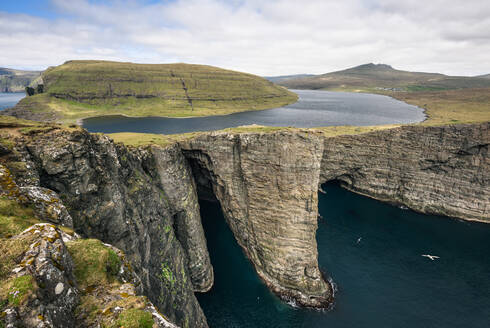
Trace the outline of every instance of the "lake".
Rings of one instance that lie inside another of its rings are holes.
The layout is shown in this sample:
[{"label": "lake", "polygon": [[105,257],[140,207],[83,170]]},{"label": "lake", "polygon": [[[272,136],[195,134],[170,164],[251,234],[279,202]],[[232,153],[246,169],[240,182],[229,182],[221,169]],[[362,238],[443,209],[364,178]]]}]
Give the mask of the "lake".
[{"label": "lake", "polygon": [[133,132],[167,134],[173,134],[197,131],[208,131],[253,124],[269,126],[290,126],[303,128],[340,125],[350,125],[361,126],[420,122],[426,118],[422,109],[386,96],[360,93],[335,92],[308,90],[292,90],[300,96],[298,102],[284,107],[266,110],[244,112],[227,115],[187,118],[172,118],[156,117],[132,118],[121,116],[110,116],[90,118],[83,121],[83,125],[88,131],[109,133],[122,132]]},{"label": "lake", "polygon": [[[201,213],[215,275],[215,284],[209,293],[196,294],[211,327],[251,327],[286,328],[290,327],[317,328],[386,327],[399,328],[428,327],[437,328],[460,327],[489,328],[490,310],[490,226],[482,223],[471,223],[444,217],[424,215],[402,209],[344,190],[334,183],[323,185],[326,194],[319,193],[319,211],[323,218],[319,220],[317,235],[320,267],[329,273],[338,287],[334,308],[327,312],[293,308],[282,302],[270,292],[257,276],[252,266],[239,247],[225,221],[218,203],[201,202]],[[432,261],[421,254],[437,254],[441,258]]]},{"label": "lake", "polygon": [[21,92],[23,93],[0,93],[0,110],[6,109],[7,108],[14,107],[21,99],[25,97],[25,93]]}]

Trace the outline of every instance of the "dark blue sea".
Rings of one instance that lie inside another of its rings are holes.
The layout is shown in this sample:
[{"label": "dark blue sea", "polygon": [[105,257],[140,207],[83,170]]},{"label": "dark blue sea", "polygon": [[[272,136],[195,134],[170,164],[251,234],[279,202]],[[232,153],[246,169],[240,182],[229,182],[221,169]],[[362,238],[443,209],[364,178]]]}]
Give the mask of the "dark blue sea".
[{"label": "dark blue sea", "polygon": [[[454,327],[490,328],[490,225],[466,222],[450,218],[419,214],[409,210],[405,210],[344,190],[333,182],[322,186],[327,193],[319,195],[319,211],[323,218],[319,219],[317,236],[320,267],[328,272],[337,286],[335,307],[329,312],[321,312],[290,307],[271,294],[255,273],[253,268],[236,242],[224,219],[217,203],[201,202],[201,213],[215,275],[215,285],[209,293],[197,295],[211,327],[282,327],[323,327],[334,328],[371,327],[375,328]],[[437,255],[441,258],[432,261],[421,254]]]}]

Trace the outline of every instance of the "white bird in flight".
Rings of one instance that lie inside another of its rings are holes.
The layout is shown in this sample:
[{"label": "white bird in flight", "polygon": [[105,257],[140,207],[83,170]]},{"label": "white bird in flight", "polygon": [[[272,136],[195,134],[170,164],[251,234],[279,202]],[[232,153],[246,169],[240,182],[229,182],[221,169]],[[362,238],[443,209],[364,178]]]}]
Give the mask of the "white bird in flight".
[{"label": "white bird in flight", "polygon": [[441,258],[438,256],[426,254],[424,254],[420,256],[426,257],[432,260],[432,261],[436,259],[437,259]]},{"label": "white bird in flight", "polygon": [[359,237],[356,243],[359,244],[361,242],[362,238],[363,237]]}]

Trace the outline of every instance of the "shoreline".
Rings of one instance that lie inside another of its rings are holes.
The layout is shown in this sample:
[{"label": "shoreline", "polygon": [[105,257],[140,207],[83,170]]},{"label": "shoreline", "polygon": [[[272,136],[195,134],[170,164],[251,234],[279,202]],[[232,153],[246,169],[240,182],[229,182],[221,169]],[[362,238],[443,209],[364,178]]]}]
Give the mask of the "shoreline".
[{"label": "shoreline", "polygon": [[[280,107],[275,107],[267,109],[251,110],[240,111],[232,113],[212,115],[179,117],[165,116],[133,116],[126,114],[99,115],[82,118],[76,120],[76,125],[83,127],[84,125],[84,120],[95,118],[101,118],[114,116],[118,116],[128,118],[148,118],[171,119],[188,119],[195,118],[218,117],[223,117],[235,114],[265,111],[276,109],[280,109],[295,104],[302,99],[300,97],[296,91],[319,91],[323,92],[328,91],[328,92],[352,94],[359,93],[376,96],[385,96],[397,101],[421,110],[424,117],[420,121],[408,123],[401,123],[397,122],[393,123],[358,125],[351,125],[360,127],[367,126],[380,126],[396,124],[399,125],[409,125],[420,124],[427,121],[429,117],[426,112],[426,108],[420,107],[403,101],[394,97],[387,95],[363,92],[351,92],[339,91],[321,90],[299,89],[287,89],[291,92],[295,93],[298,97],[297,101]],[[338,126],[344,126],[348,124],[342,124],[340,125],[322,125],[310,127],[297,127],[300,128],[311,129]],[[251,123],[259,126],[285,128],[289,126],[275,126],[256,123]],[[194,132],[200,132],[196,130],[197,131],[191,131],[183,132],[181,133]],[[211,131],[218,131],[223,129],[217,129],[219,130],[208,130]],[[233,127],[225,127],[224,129],[231,128]],[[155,133],[159,135],[163,133]]]}]

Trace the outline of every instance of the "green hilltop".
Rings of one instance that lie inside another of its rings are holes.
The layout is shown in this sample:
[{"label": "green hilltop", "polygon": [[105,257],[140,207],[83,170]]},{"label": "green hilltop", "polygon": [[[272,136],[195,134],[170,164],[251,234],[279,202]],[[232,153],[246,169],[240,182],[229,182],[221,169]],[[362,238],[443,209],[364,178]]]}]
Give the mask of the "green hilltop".
[{"label": "green hilltop", "polygon": [[374,64],[370,63],[344,70],[325,74],[302,77],[294,77],[280,78],[276,83],[294,89],[311,89],[320,90],[373,93],[387,95],[402,101],[424,108],[428,118],[420,124],[430,125],[484,122],[490,120],[490,79],[485,76],[473,77],[451,76],[435,73],[412,72],[397,70],[386,64]]},{"label": "green hilltop", "polygon": [[447,90],[473,88],[485,88],[490,87],[490,79],[478,77],[449,76],[442,74],[434,73],[412,72],[395,69],[388,65],[384,64],[376,64],[370,63],[339,71],[318,75],[296,78],[291,78],[278,81],[277,83],[289,88],[304,89],[320,89],[336,91],[362,91],[371,92],[378,90],[404,91],[409,92]]},{"label": "green hilltop", "polygon": [[[283,106],[296,101],[297,96],[283,87],[274,84],[260,77],[210,66],[186,64],[141,64],[101,61],[68,61],[62,65],[48,69],[43,73],[44,93],[24,98],[16,108],[17,115],[26,118],[45,118],[65,122],[72,122],[86,117],[118,114],[137,117],[147,116],[188,117],[227,114],[241,111],[265,109]],[[33,115],[29,116],[30,111]]]},{"label": "green hilltop", "polygon": [[0,68],[0,92],[24,92],[26,86],[37,85],[40,81],[41,71],[30,71],[18,70],[7,68]]}]

